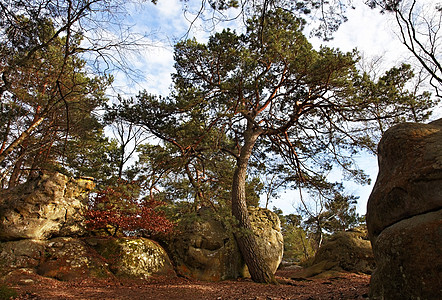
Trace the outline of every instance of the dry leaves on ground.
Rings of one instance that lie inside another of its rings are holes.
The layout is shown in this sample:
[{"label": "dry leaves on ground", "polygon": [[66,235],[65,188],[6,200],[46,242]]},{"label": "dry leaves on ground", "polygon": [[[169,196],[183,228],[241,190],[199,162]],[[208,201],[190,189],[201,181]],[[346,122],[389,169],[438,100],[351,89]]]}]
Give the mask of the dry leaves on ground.
[{"label": "dry leaves on ground", "polygon": [[147,281],[135,280],[100,280],[88,278],[83,280],[64,282],[36,275],[24,274],[15,276],[10,278],[8,284],[14,287],[19,296],[15,299],[58,299],[128,299],[132,300],[143,299],[178,299],[182,300],[191,299],[259,299],[263,300],[290,299],[364,299],[368,297],[369,276],[349,273],[340,273],[333,277],[323,279],[295,280],[291,279],[296,271],[283,271],[277,271],[277,279],[282,283],[278,285],[269,285],[255,283],[248,279],[232,280],[217,282],[205,282],[192,280],[184,278],[156,277]]}]

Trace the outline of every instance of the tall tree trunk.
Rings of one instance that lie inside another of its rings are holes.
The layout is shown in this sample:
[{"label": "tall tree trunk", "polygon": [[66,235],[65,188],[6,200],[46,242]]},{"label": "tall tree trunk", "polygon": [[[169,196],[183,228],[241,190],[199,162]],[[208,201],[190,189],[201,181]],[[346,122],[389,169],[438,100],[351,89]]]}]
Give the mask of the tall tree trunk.
[{"label": "tall tree trunk", "polygon": [[264,259],[263,254],[258,247],[255,237],[253,233],[247,207],[245,190],[248,162],[257,139],[262,132],[254,130],[250,128],[245,133],[245,139],[243,147],[242,147],[233,178],[232,191],[232,214],[237,219],[239,230],[235,233],[235,237],[244,260],[247,265],[253,281],[263,283],[271,283],[276,284],[277,282],[273,274]]},{"label": "tall tree trunk", "polygon": [[40,118],[35,118],[33,122],[25,131],[21,133],[21,135],[10,144],[4,151],[0,153],[0,164],[4,161],[11,152],[21,144],[22,144],[25,139],[44,121],[44,117],[38,117]]},{"label": "tall tree trunk", "polygon": [[9,179],[8,185],[8,189],[10,189],[16,186],[18,182],[20,175],[22,166],[24,161],[24,157],[23,152],[26,150],[21,150],[22,152],[20,155],[19,159],[16,162],[14,166],[13,170]]}]

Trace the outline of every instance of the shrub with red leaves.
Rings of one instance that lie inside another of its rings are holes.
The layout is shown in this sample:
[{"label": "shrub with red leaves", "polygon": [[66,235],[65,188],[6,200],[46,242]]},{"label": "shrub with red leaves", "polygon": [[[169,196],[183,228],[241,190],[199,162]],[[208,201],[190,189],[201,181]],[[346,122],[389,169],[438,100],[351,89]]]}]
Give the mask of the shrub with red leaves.
[{"label": "shrub with red leaves", "polygon": [[120,234],[131,235],[135,234],[150,237],[160,234],[167,234],[171,232],[173,228],[173,223],[167,219],[162,211],[157,208],[163,204],[158,201],[154,201],[138,200],[140,187],[135,183],[120,182],[114,186],[110,186],[98,191],[91,201],[86,215],[87,219],[86,223],[89,230],[103,230],[107,235],[115,236]]}]

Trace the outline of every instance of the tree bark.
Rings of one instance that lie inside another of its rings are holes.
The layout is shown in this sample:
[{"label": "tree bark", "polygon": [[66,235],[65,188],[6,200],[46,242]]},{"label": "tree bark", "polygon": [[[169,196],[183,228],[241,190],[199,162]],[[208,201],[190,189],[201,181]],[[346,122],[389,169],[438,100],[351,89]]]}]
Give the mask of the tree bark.
[{"label": "tree bark", "polygon": [[244,133],[245,139],[244,144],[241,150],[233,178],[232,191],[232,213],[238,222],[238,231],[234,234],[241,253],[245,262],[248,267],[252,280],[256,282],[277,284],[277,282],[273,274],[264,259],[263,254],[258,247],[255,237],[253,233],[247,207],[245,189],[248,164],[254,146],[261,132],[250,128]]},{"label": "tree bark", "polygon": [[34,131],[44,120],[44,116],[34,119],[33,123],[23,132],[22,132],[20,136],[9,145],[4,151],[0,153],[0,164],[4,161],[11,152],[16,148]]}]

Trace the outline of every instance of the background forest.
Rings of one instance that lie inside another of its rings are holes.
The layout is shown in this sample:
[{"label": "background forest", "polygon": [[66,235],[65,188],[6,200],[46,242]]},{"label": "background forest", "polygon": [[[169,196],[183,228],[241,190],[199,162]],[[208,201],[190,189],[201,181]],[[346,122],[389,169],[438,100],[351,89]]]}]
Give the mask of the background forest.
[{"label": "background forest", "polygon": [[[207,42],[184,38],[174,45],[175,70],[169,96],[156,95],[142,88],[137,95],[130,97],[116,93],[115,76],[125,75],[135,79],[138,73],[130,62],[132,53],[150,46],[147,37],[124,22],[129,2],[116,0],[53,1],[49,0],[1,1],[0,6],[0,140],[1,185],[3,189],[11,188],[42,172],[57,171],[67,175],[93,177],[97,186],[90,199],[89,223],[91,230],[102,229],[110,235],[135,234],[161,239],[183,223],[190,221],[200,207],[211,207],[216,217],[227,221],[239,230],[250,228],[246,206],[258,206],[261,197],[268,200],[284,188],[298,191],[302,201],[297,214],[284,215],[278,208],[273,208],[282,221],[287,258],[298,261],[310,258],[328,234],[359,227],[365,221],[355,211],[357,197],[346,192],[342,184],[328,177],[334,168],[361,185],[371,180],[354,162],[353,156],[362,152],[376,153],[376,146],[383,132],[396,123],[408,121],[425,122],[439,103],[441,86],[440,43],[441,7],[433,6],[433,15],[419,16],[421,9],[417,1],[366,1],[367,9],[379,9],[382,13],[395,15],[401,30],[398,37],[417,60],[419,69],[403,63],[377,76],[360,68],[361,56],[357,51],[345,52],[324,46],[315,50],[306,36],[310,33],[327,40],[345,19],[345,8],[351,9],[352,1],[338,0],[327,2],[309,0],[297,1],[194,1],[202,8],[197,17],[212,23],[235,10],[243,27],[210,32]],[[265,267],[253,270],[254,260],[261,260],[252,241],[239,233],[236,238],[254,280],[266,283],[274,280]],[[315,20],[316,11],[322,11],[322,17]]]}]

